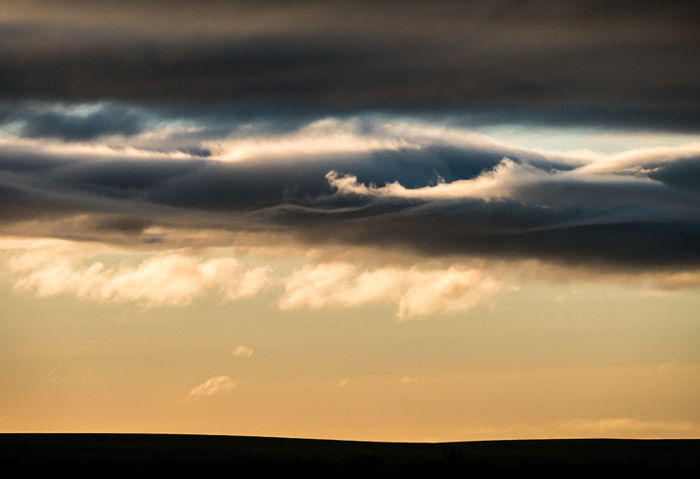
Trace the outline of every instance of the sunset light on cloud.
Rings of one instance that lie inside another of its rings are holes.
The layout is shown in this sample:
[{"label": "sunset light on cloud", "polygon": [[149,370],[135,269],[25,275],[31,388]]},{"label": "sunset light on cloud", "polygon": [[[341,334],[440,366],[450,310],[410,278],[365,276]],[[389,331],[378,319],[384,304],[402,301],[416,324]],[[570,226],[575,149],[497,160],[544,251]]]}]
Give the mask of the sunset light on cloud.
[{"label": "sunset light on cloud", "polygon": [[700,82],[698,11],[689,2],[493,1],[320,2],[184,1],[32,1],[6,0],[0,7],[0,332],[2,339],[1,432],[162,432],[402,441],[587,437],[700,438]]}]

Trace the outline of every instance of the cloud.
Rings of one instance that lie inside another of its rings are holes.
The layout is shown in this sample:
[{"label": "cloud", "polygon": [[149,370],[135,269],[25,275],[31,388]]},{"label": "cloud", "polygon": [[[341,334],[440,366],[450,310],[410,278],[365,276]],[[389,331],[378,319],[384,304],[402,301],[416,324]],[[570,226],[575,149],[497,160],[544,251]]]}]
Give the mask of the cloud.
[{"label": "cloud", "polygon": [[444,270],[430,270],[386,268],[363,271],[351,264],[337,262],[306,266],[293,274],[285,281],[285,293],[278,302],[281,310],[289,310],[303,308],[316,309],[328,307],[351,307],[379,303],[391,303],[397,306],[396,316],[399,320],[436,314],[452,314],[467,311],[483,300],[492,296],[502,289],[502,283],[481,271],[454,267]]},{"label": "cloud", "polygon": [[[202,231],[236,234],[256,234],[319,247],[335,245],[409,251],[432,258],[457,255],[505,260],[530,259],[567,265],[643,272],[666,270],[693,272],[700,264],[700,195],[700,144],[632,151],[611,155],[536,151],[506,145],[468,131],[386,120],[333,120],[321,123],[257,150],[258,140],[210,146],[211,158],[196,158],[181,152],[162,153],[81,145],[58,147],[11,139],[0,142],[0,227],[5,234],[64,237],[111,242],[132,246],[159,243],[165,248],[202,236]],[[335,133],[350,145],[341,151],[319,141],[285,155],[283,145],[303,143],[305,139]],[[229,161],[237,146],[245,146],[242,160]]]},{"label": "cloud", "polygon": [[204,260],[179,254],[167,254],[150,257],[133,266],[122,265],[110,267],[99,261],[83,264],[68,256],[30,252],[11,258],[9,263],[16,290],[28,291],[44,297],[65,294],[75,295],[79,298],[102,302],[134,302],[148,307],[161,306],[184,306],[207,293],[216,292],[225,302],[254,296],[268,286],[268,269],[263,267],[245,268],[235,258],[219,258]]},{"label": "cloud", "polygon": [[493,199],[514,197],[514,188],[521,187],[544,181],[552,174],[526,164],[519,164],[505,157],[493,170],[484,172],[475,178],[466,180],[458,180],[449,183],[442,181],[435,185],[418,188],[406,188],[398,182],[392,182],[380,187],[373,185],[365,185],[358,182],[356,177],[352,175],[342,175],[335,171],[325,174],[330,186],[340,194],[350,194],[383,197],[409,198],[430,200],[447,199],[462,199],[467,198],[488,200]]},{"label": "cloud", "polygon": [[[536,205],[557,206],[586,206],[597,207],[610,201],[609,196],[625,193],[630,197],[617,200],[639,203],[646,202],[652,206],[667,203],[693,208],[697,206],[697,197],[665,187],[665,183],[640,172],[645,166],[643,162],[636,164],[637,171],[626,172],[621,168],[615,170],[609,161],[604,170],[595,163],[562,170],[542,168],[531,164],[526,160],[514,161],[504,157],[493,169],[483,171],[475,177],[447,182],[440,178],[437,184],[415,188],[407,188],[395,180],[380,187],[360,183],[355,175],[344,175],[334,171],[327,172],[326,177],[329,184],[338,194],[428,200],[471,199],[489,200],[508,199]],[[598,195],[586,196],[586,190],[596,190]],[[562,191],[563,186],[572,192]]]},{"label": "cloud", "polygon": [[700,286],[700,272],[682,271],[681,272],[666,274],[659,278],[654,278],[651,282],[651,286],[655,291],[666,292],[675,291],[686,288],[696,287]]},{"label": "cloud", "polygon": [[222,393],[235,387],[237,383],[228,376],[218,376],[210,378],[201,384],[189,391],[189,396],[194,397],[207,397]]},{"label": "cloud", "polygon": [[244,345],[238,345],[237,347],[232,350],[232,355],[236,357],[247,359],[251,358],[254,352],[255,351],[251,348]]},{"label": "cloud", "polygon": [[395,2],[286,2],[272,6],[266,2],[178,2],[177,7],[154,0],[133,7],[133,2],[10,2],[0,34],[13,41],[0,42],[4,73],[0,80],[0,91],[5,98],[64,100],[76,102],[111,100],[124,102],[180,104],[185,108],[235,105],[241,110],[324,116],[364,111],[471,113],[477,123],[500,122],[604,125],[698,130],[700,119],[696,88],[700,74],[691,46],[698,44],[698,9],[691,2],[675,1],[612,4],[582,0],[561,1],[555,9],[546,1],[441,1],[436,4],[417,1],[402,2],[400,9]]},{"label": "cloud", "polygon": [[674,434],[689,433],[700,430],[700,426],[691,422],[659,421],[648,420],[626,417],[615,417],[613,418],[587,419],[578,419],[566,422],[561,425],[562,430],[571,433],[579,434],[587,436],[601,435],[624,436],[628,434],[647,434],[651,437],[661,437]]},{"label": "cloud", "polygon": [[43,104],[14,104],[0,105],[0,126],[4,125],[18,131],[19,136],[31,138],[56,138],[66,141],[81,141],[94,139],[106,135],[121,135],[130,136],[138,133],[146,129],[148,121],[137,109],[105,103],[99,103],[95,105],[79,105],[75,106]]},{"label": "cloud", "polygon": [[242,161],[259,160],[270,161],[303,158],[306,162],[329,156],[351,155],[355,153],[365,153],[378,150],[395,151],[420,147],[420,143],[411,139],[379,134],[369,135],[359,133],[360,128],[371,128],[375,126],[371,122],[363,124],[359,119],[342,120],[334,118],[326,118],[305,125],[291,133],[275,135],[249,135],[227,139],[218,139],[203,143],[207,148],[219,153],[216,158],[223,161]]}]

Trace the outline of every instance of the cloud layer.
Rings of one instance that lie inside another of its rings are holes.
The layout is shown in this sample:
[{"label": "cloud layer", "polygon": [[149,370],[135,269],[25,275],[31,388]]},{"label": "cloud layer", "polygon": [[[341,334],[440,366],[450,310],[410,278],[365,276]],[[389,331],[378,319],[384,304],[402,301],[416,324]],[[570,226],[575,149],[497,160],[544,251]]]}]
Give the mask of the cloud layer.
[{"label": "cloud layer", "polygon": [[[266,143],[246,142],[244,159],[230,160],[242,143],[223,143],[210,159],[179,152],[163,153],[89,145],[71,146],[9,139],[0,145],[0,225],[6,234],[44,236],[173,247],[173,232],[179,232],[181,241],[190,241],[201,231],[262,234],[270,238],[281,235],[306,245],[347,245],[409,250],[428,257],[451,255],[505,259],[533,259],[564,264],[629,270],[694,269],[700,265],[700,145],[642,150],[610,155],[534,151],[502,144],[467,131],[384,121],[363,122],[331,120],[299,134],[272,138]],[[344,142],[304,142],[330,134],[344,137]],[[288,147],[305,143],[305,151]]]},{"label": "cloud layer", "polygon": [[[52,295],[60,275],[80,277],[89,287],[65,280],[63,288],[94,299],[158,303],[157,294],[128,292],[119,282],[151,281],[151,269],[180,271],[196,292],[216,289],[214,276],[243,274],[224,298],[255,294],[239,284],[263,284],[263,273],[236,272],[237,265],[166,256],[181,248],[283,244],[298,247],[369,248],[379,253],[408,253],[426,260],[457,257],[451,264],[463,266],[473,260],[525,260],[625,273],[669,272],[675,278],[695,278],[700,264],[700,144],[689,142],[700,129],[700,68],[695,58],[700,10],[691,2],[604,2],[596,0],[532,1],[301,1],[280,2],[164,1],[7,1],[3,6],[0,40],[0,235],[55,237],[161,250],[160,264],[114,267],[73,263],[36,267],[44,276],[28,276],[25,288]],[[579,127],[641,135],[648,131],[690,138],[685,146],[605,154],[535,150],[504,144],[468,129],[485,125]],[[364,275],[390,274],[382,267],[339,275],[338,283],[361,298]],[[421,309],[396,293],[387,301],[397,303],[400,317]],[[342,264],[343,258],[324,258],[318,268]],[[283,303],[316,307],[307,301],[286,299]]]},{"label": "cloud layer", "polygon": [[[464,121],[609,126],[697,131],[700,126],[700,72],[693,47],[700,42],[697,26],[700,9],[691,1],[606,2],[595,0],[532,1],[442,0],[435,2],[412,1],[352,2],[348,0],[273,2],[178,1],[176,8],[166,1],[8,1],[4,4],[0,48],[4,72],[0,76],[0,98],[15,101],[61,101],[76,103],[107,100],[168,108],[170,117],[217,110],[240,118],[275,117],[281,121],[370,111],[465,114]],[[40,119],[25,128],[29,135],[53,135],[63,128],[68,136],[83,137],[109,131],[127,133],[134,131],[133,121],[117,121],[103,129],[99,115],[87,130],[73,121]]]},{"label": "cloud layer", "polygon": [[[480,269],[456,265],[446,268],[419,266],[405,267],[365,268],[342,262],[308,264],[290,272],[284,272],[268,267],[247,267],[230,254],[219,251],[220,257],[206,259],[206,252],[197,256],[175,252],[148,254],[136,254],[94,245],[85,247],[64,241],[50,241],[15,240],[0,244],[0,248],[10,252],[8,262],[9,276],[16,291],[44,297],[67,295],[90,301],[134,304],[144,307],[186,306],[198,299],[212,294],[224,302],[250,298],[271,290],[277,295],[277,306],[281,311],[341,307],[346,308],[377,304],[395,305],[397,319],[423,318],[433,315],[464,313],[502,290],[506,284]],[[239,345],[230,352],[234,357],[250,359],[255,351],[246,345]],[[113,265],[107,266],[99,258],[109,258]]]}]

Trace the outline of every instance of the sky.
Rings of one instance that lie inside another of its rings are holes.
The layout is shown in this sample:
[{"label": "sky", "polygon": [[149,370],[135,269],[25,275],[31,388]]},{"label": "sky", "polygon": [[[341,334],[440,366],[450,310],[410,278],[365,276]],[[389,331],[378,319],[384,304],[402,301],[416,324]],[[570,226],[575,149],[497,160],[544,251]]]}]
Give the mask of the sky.
[{"label": "sky", "polygon": [[439,441],[581,437],[679,438],[700,436],[700,96],[700,7],[684,1],[324,1],[4,0],[0,12],[0,432],[167,432],[396,441]]}]

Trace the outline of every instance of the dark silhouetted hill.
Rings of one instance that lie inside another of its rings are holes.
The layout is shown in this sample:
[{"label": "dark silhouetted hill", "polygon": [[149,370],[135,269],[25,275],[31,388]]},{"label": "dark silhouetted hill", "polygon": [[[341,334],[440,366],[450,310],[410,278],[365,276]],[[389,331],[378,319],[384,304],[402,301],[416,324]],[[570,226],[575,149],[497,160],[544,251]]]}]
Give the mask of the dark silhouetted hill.
[{"label": "dark silhouetted hill", "polygon": [[389,443],[252,437],[144,434],[0,434],[0,460],[7,477],[25,477],[29,474],[40,474],[45,478],[68,472],[71,476],[112,477],[170,477],[184,475],[199,477],[209,474],[225,477],[285,478],[389,477],[510,477],[531,474],[535,477],[558,477],[563,478],[600,476],[635,477],[700,477],[700,440],[630,440],[608,439],[528,440],[444,443]]}]

